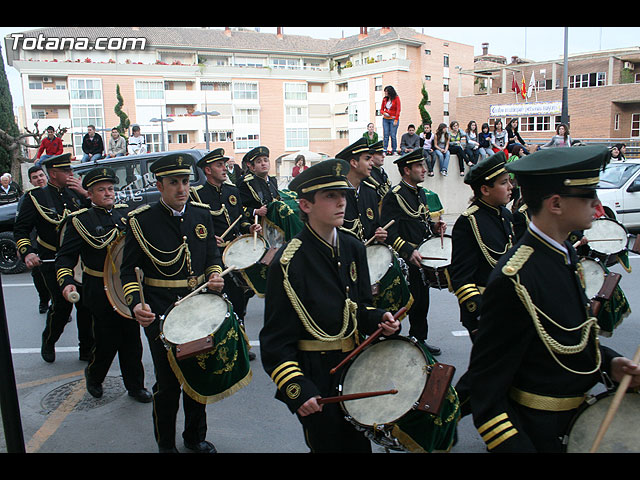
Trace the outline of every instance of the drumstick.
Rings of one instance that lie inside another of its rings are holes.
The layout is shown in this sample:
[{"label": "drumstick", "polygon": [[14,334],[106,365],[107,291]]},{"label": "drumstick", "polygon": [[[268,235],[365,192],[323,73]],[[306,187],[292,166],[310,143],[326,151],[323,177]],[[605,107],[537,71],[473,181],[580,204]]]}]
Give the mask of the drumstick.
[{"label": "drumstick", "polygon": [[[396,220],[391,220],[390,222],[383,227],[381,228],[386,231],[395,221]],[[375,240],[375,235],[365,242],[365,246],[367,246]]]},{"label": "drumstick", "polygon": [[424,260],[448,260],[448,258],[436,257],[430,257],[422,256],[420,257]]},{"label": "drumstick", "polygon": [[242,217],[244,215],[240,215],[228,228],[220,237],[220,238],[224,239],[224,238],[233,228]]},{"label": "drumstick", "polygon": [[399,390],[393,389],[385,391],[378,391],[368,392],[349,394],[331,397],[319,398],[317,401],[320,405],[358,399],[371,397],[392,394],[397,394]]},{"label": "drumstick", "polygon": [[[625,374],[620,383],[617,389],[611,404],[599,429],[595,440],[591,448],[590,453],[595,453],[597,450],[622,400],[631,381],[631,374]],[[640,362],[640,345],[632,360],[636,364]]]},{"label": "drumstick", "polygon": [[611,239],[596,239],[588,240],[589,243],[593,242],[608,241],[623,241],[623,239],[617,238],[613,238]]},{"label": "drumstick", "polygon": [[[199,293],[205,289],[206,289],[208,283],[204,283],[186,296],[176,301],[174,305],[178,305],[187,299]],[[231,271],[236,269],[235,265],[230,267],[221,272],[220,275],[222,277]]]},{"label": "drumstick", "polygon": [[444,249],[444,244],[443,240],[444,236],[444,229],[441,229],[440,233],[441,245],[441,249]]},{"label": "drumstick", "polygon": [[142,307],[144,310],[148,310],[147,306],[145,302],[143,289],[142,284],[142,272],[140,268],[139,267],[135,267],[135,271],[138,284],[138,285],[140,289],[140,298]]},{"label": "drumstick", "polygon": [[[253,246],[253,250],[256,250],[257,236],[257,231],[254,230],[253,241],[254,239]],[[255,224],[258,224],[258,215],[255,215]]]},{"label": "drumstick", "polygon": [[[353,350],[335,367],[329,373],[333,374],[340,368],[350,360],[358,354],[367,346],[382,335],[383,329],[384,328],[380,327],[374,332],[357,347]],[[407,311],[407,307],[403,307],[393,316],[395,321]]]}]

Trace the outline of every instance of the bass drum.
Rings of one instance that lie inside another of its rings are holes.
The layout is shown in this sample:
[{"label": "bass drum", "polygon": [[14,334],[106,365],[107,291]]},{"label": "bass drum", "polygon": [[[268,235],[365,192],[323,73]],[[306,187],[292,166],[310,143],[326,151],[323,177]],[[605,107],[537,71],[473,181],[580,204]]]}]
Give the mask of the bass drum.
[{"label": "bass drum", "polygon": [[108,248],[103,271],[103,279],[105,292],[109,302],[117,313],[125,318],[134,319],[126,302],[125,297],[120,278],[120,271],[124,247],[124,240],[125,236],[122,232],[116,238],[107,248]]},{"label": "bass drum", "polygon": [[[623,398],[615,415],[598,449],[598,453],[640,453],[640,405],[640,395],[636,393],[626,393]],[[614,393],[605,392],[589,399],[580,407],[574,419],[564,440],[566,452],[571,453],[589,453],[595,439],[614,397]]]}]

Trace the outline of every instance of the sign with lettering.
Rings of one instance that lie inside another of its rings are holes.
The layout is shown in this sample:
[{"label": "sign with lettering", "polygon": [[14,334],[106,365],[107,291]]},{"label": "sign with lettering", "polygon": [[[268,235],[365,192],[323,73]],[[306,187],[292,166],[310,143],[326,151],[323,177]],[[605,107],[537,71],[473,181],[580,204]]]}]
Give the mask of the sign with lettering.
[{"label": "sign with lettering", "polygon": [[492,118],[528,116],[549,115],[559,115],[562,111],[562,101],[552,101],[550,102],[538,102],[494,105],[490,105],[490,112],[489,116]]}]

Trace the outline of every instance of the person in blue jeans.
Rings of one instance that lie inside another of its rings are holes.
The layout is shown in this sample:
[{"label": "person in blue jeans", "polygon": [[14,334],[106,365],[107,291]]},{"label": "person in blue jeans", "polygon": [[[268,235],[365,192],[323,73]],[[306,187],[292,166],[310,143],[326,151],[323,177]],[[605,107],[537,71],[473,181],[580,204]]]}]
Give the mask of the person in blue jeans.
[{"label": "person in blue jeans", "polygon": [[449,146],[449,137],[447,124],[441,123],[436,131],[433,143],[433,152],[438,160],[440,171],[443,176],[448,176],[448,166],[450,157]]},{"label": "person in blue jeans", "polygon": [[[401,104],[400,99],[395,90],[392,86],[387,86],[384,90],[385,96],[382,101],[380,109],[380,113],[383,117],[383,146],[389,156],[394,153],[398,153],[397,146],[397,131],[399,123],[399,117],[401,109]],[[388,149],[390,139],[391,143],[391,150]]]},{"label": "person in blue jeans", "polygon": [[82,146],[82,150],[84,153],[81,163],[98,160],[104,157],[105,147],[102,138],[95,130],[95,126],[90,124],[87,128],[87,134],[83,137]]}]

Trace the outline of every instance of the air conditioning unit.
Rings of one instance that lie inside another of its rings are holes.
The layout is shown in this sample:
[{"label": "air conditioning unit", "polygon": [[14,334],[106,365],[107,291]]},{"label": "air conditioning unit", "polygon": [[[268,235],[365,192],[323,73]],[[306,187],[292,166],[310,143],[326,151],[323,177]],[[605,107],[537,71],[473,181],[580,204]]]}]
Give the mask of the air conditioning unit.
[{"label": "air conditioning unit", "polygon": [[624,69],[633,70],[634,70],[634,66],[635,67],[633,63],[626,61],[628,62],[624,62],[623,67]]},{"label": "air conditioning unit", "polygon": [[43,77],[43,80],[42,78],[43,83],[53,83],[53,81],[52,77]]}]

